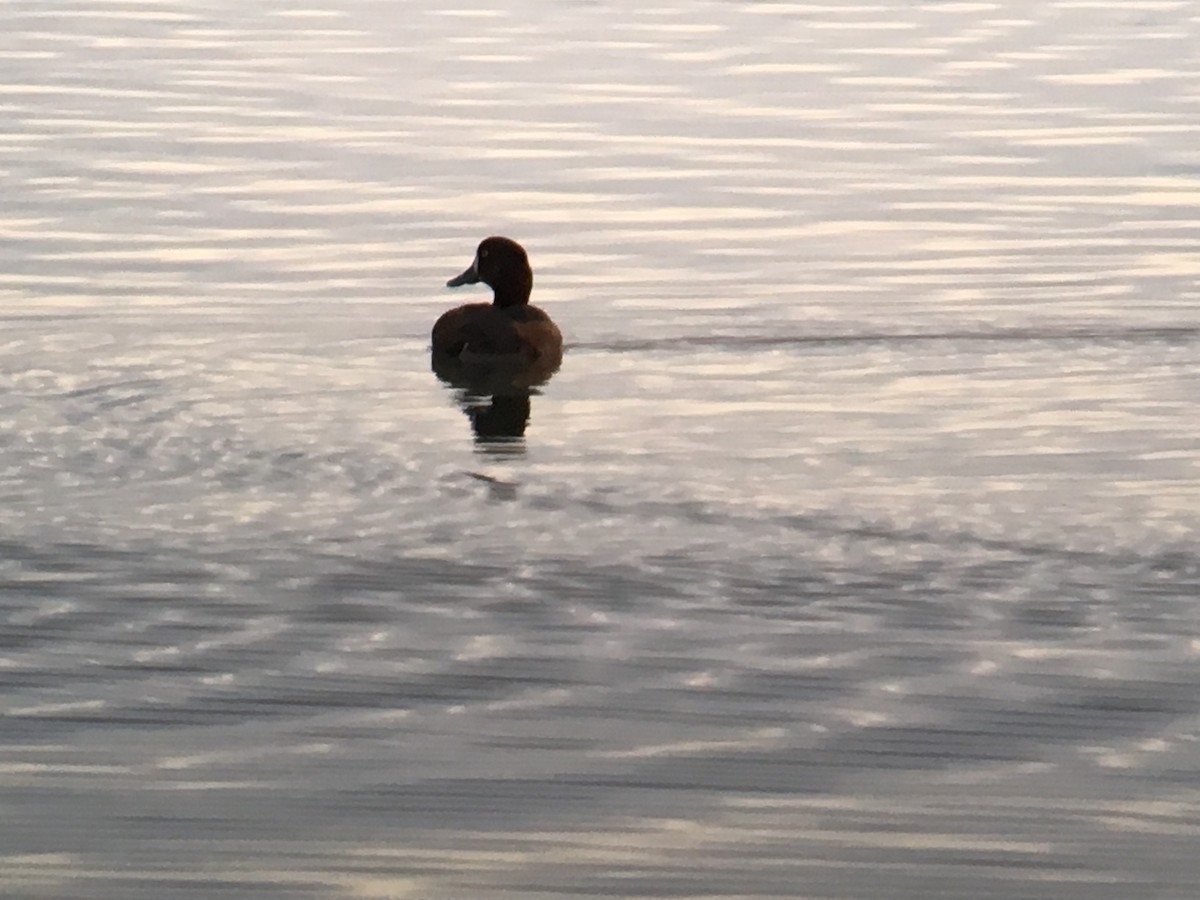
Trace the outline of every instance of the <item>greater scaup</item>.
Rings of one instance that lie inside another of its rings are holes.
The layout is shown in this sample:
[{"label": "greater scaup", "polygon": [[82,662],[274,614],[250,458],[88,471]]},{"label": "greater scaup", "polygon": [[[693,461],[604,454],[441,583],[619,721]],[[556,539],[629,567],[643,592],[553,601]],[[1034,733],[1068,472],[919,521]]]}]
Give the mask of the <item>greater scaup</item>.
[{"label": "greater scaup", "polygon": [[464,272],[446,282],[449,288],[482,282],[494,289],[493,303],[469,303],[447,311],[433,324],[432,347],[436,366],[437,358],[456,360],[464,365],[504,365],[534,368],[548,377],[559,366],[562,354],[562,337],[558,328],[545,312],[529,303],[533,277],[526,252],[522,246],[509,238],[494,236],[480,242],[472,263]]}]

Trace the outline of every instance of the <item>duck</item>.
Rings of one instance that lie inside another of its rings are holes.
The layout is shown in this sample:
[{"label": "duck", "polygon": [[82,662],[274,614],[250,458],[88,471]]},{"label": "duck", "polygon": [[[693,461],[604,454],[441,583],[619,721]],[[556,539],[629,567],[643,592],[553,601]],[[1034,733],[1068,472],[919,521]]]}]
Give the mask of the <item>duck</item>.
[{"label": "duck", "polygon": [[451,288],[482,282],[493,289],[492,303],[468,303],[446,311],[436,321],[432,330],[432,349],[435,362],[449,360],[464,365],[500,365],[531,368],[550,374],[561,362],[563,341],[559,328],[545,312],[529,302],[534,277],[526,250],[516,241],[503,236],[490,236],[480,242],[470,267],[445,283]]}]

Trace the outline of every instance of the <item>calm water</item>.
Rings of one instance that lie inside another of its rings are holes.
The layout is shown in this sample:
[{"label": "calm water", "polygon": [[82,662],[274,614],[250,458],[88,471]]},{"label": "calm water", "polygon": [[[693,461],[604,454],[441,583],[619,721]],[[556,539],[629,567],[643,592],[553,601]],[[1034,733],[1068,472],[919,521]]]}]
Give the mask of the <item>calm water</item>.
[{"label": "calm water", "polygon": [[[161,0],[5,3],[0,37],[0,297],[0,896],[24,898],[931,898],[1192,898],[1200,871],[1200,249],[1200,15],[1192,2],[680,3],[639,8],[602,2],[425,5],[345,0],[314,4]],[[536,266],[535,299],[557,318],[570,344],[561,372],[530,397],[488,396],[446,387],[428,370],[428,327],[443,308],[483,294],[442,289],[490,232],[521,239]],[[490,440],[483,422],[526,419],[523,439]]]}]

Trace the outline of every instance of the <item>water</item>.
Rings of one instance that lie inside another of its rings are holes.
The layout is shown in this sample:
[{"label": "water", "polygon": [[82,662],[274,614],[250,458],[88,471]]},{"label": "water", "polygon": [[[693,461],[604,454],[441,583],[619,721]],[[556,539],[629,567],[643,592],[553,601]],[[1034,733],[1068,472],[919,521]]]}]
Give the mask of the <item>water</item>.
[{"label": "water", "polygon": [[[0,44],[3,335],[0,356],[0,893],[14,897],[421,897],[1190,898],[1195,891],[1200,740],[1200,515],[1199,19],[1191,3],[676,4],[635,9],[600,3],[422,6],[346,0],[315,4],[83,0],[8,4]],[[448,388],[429,371],[428,328],[442,309],[480,294],[441,288],[491,232],[521,239],[535,264],[535,298],[563,327],[569,351],[553,380],[517,400]],[[480,410],[524,425],[515,441],[476,435]]]}]

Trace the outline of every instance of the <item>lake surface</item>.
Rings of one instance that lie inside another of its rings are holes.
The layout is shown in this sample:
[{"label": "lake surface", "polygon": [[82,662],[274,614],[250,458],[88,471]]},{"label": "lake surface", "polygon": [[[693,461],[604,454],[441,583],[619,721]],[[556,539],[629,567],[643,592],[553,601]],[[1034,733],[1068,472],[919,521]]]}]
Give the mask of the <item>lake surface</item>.
[{"label": "lake surface", "polygon": [[[21,898],[904,898],[1191,899],[1200,870],[1200,16],[1192,2],[679,3],[638,7],[599,2],[249,4],[230,0],[8,2],[0,42],[0,298],[0,895]],[[487,293],[443,288],[493,232],[520,239],[536,268],[534,299],[559,321],[569,344],[560,372],[519,398],[453,389],[429,371],[428,329],[441,310]]]}]

